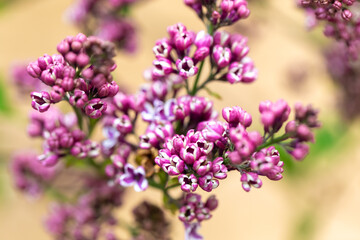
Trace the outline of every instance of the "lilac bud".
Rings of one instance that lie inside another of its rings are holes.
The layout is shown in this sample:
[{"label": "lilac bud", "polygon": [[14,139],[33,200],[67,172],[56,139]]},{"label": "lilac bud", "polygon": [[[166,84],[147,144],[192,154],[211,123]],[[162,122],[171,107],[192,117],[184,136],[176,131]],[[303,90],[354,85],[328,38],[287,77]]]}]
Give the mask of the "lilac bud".
[{"label": "lilac bud", "polygon": [[73,106],[75,106],[79,108],[83,108],[88,101],[88,98],[85,92],[77,89],[74,90],[74,95],[72,95],[69,99],[69,103]]},{"label": "lilac bud", "polygon": [[209,57],[210,51],[211,50],[207,47],[201,47],[197,49],[194,54],[194,58],[195,62],[199,62],[204,60],[208,55]]},{"label": "lilac bud", "polygon": [[61,101],[65,93],[64,91],[61,87],[57,86],[53,86],[52,91],[50,93],[50,97],[52,102],[56,103]]},{"label": "lilac bud", "polygon": [[199,158],[201,154],[201,150],[194,144],[191,143],[181,149],[180,154],[181,158],[188,164],[192,164]]},{"label": "lilac bud", "polygon": [[132,125],[132,123],[130,119],[127,115],[122,115],[120,118],[116,118],[113,122],[113,127],[115,127],[119,132],[123,134],[127,134],[131,132],[133,128]]},{"label": "lilac bud", "polygon": [[53,63],[53,60],[51,56],[47,54],[46,53],[43,57],[39,57],[37,61],[39,67],[43,70],[47,69],[48,65]]},{"label": "lilac bud", "polygon": [[227,46],[230,42],[230,34],[224,31],[217,31],[216,33],[215,31],[214,38],[214,45]]},{"label": "lilac bud", "polygon": [[208,173],[204,176],[200,177],[198,181],[199,181],[199,186],[205,191],[209,192],[218,187],[219,185],[219,181],[217,179],[213,179],[213,175],[210,171],[210,173]]},{"label": "lilac bud", "polygon": [[48,110],[50,106],[51,100],[50,94],[44,91],[40,92],[32,92],[31,94],[32,102],[31,104],[33,108],[34,109],[40,112],[44,112]]},{"label": "lilac bud", "polygon": [[203,30],[197,33],[197,34],[194,42],[198,49],[199,48],[205,47],[209,48],[212,45],[213,41],[213,40],[212,36],[208,34]]},{"label": "lilac bud", "polygon": [[199,222],[200,222],[204,220],[207,220],[211,218],[213,216],[210,214],[210,210],[206,208],[197,208],[196,212],[195,210],[196,218]]},{"label": "lilac bud", "polygon": [[173,71],[171,61],[165,58],[161,57],[159,57],[159,58],[153,61],[154,69],[153,67],[152,74],[154,78],[157,78],[162,77],[168,75]]},{"label": "lilac bud", "polygon": [[77,59],[77,55],[73,52],[68,52],[65,56],[66,61],[70,63],[72,65],[74,65],[75,64]]},{"label": "lilac bud", "polygon": [[84,137],[86,136],[84,132],[79,129],[76,129],[72,131],[72,135],[75,142],[81,141],[86,138]]},{"label": "lilac bud", "polygon": [[37,62],[35,61],[36,62],[32,62],[28,65],[27,70],[28,74],[35,78],[39,78],[40,76],[42,71],[39,66]]},{"label": "lilac bud", "polygon": [[350,10],[346,9],[343,10],[341,15],[344,20],[349,21],[350,21],[350,20],[352,16],[352,12]]},{"label": "lilac bud", "polygon": [[67,77],[65,77],[61,82],[61,84],[60,84],[62,88],[66,91],[71,91],[73,90],[75,86],[74,81],[74,79]]},{"label": "lilac bud", "polygon": [[194,41],[195,37],[195,33],[194,33],[190,31],[183,31],[185,32],[180,32],[175,35],[174,40],[175,45],[178,50],[183,51],[192,45]]},{"label": "lilac bud", "polygon": [[75,52],[79,52],[83,45],[82,46],[82,42],[78,41],[74,40],[76,41],[72,41],[71,46],[71,50]]},{"label": "lilac bud", "polygon": [[69,41],[64,40],[60,42],[57,46],[57,51],[63,55],[65,55],[70,50],[70,46],[68,42]]},{"label": "lilac bud", "polygon": [[84,78],[89,80],[93,77],[94,73],[94,71],[92,67],[88,67],[90,68],[87,68],[83,70],[82,70],[81,74]]},{"label": "lilac bud", "polygon": [[244,172],[246,173],[242,173],[240,181],[242,182],[242,186],[245,191],[248,192],[250,191],[251,187],[259,188],[262,186],[262,182],[260,178],[259,179],[258,174],[251,172]]},{"label": "lilac bud", "polygon": [[127,112],[130,106],[130,104],[129,97],[125,94],[121,92],[119,92],[114,96],[113,100],[115,104],[115,105],[120,111]]},{"label": "lilac bud", "polygon": [[233,10],[234,6],[234,2],[230,0],[222,0],[220,7],[221,7],[222,11],[226,12],[224,13],[229,13]]},{"label": "lilac bud", "polygon": [[166,39],[161,39],[157,41],[155,46],[153,47],[153,51],[156,57],[161,57],[168,58],[172,49],[171,45],[170,45],[168,40]]},{"label": "lilac bud", "polygon": [[43,130],[43,129],[40,123],[38,122],[30,122],[30,123],[27,128],[27,133],[28,131],[29,136],[34,137],[42,136]]},{"label": "lilac bud", "polygon": [[100,88],[107,83],[106,77],[102,74],[101,73],[97,74],[92,80],[91,78],[90,84],[96,88]]},{"label": "lilac bud", "polygon": [[285,132],[289,134],[293,134],[292,135],[296,133],[297,127],[296,121],[292,120],[293,121],[289,121],[286,125],[285,128]]},{"label": "lilac bud", "polygon": [[40,78],[45,84],[49,86],[53,86],[55,83],[56,77],[55,72],[51,69],[47,69],[43,71],[42,72]]},{"label": "lilac bud", "polygon": [[174,38],[176,34],[186,32],[187,30],[185,26],[181,23],[177,23],[177,24],[170,26],[167,28],[167,32],[169,33],[171,41],[172,39],[173,41],[173,37]]},{"label": "lilac bud", "polygon": [[105,111],[107,107],[107,103],[100,100],[102,99],[96,98],[87,102],[84,108],[86,115],[87,115],[91,118],[100,118]]},{"label": "lilac bud", "polygon": [[145,134],[140,136],[140,140],[139,147],[142,149],[149,149],[158,145],[158,139],[155,133],[151,131],[150,131]]},{"label": "lilac bud", "polygon": [[49,152],[45,153],[44,154],[39,156],[38,159],[42,164],[43,165],[47,167],[51,167],[55,165],[58,161],[59,160],[59,156],[56,155],[56,154]]},{"label": "lilac bud", "polygon": [[88,149],[86,145],[80,142],[76,142],[73,147],[72,147],[70,152],[71,154],[72,155],[78,158],[83,159],[86,157],[87,157],[88,151]]},{"label": "lilac bud", "polygon": [[181,185],[181,190],[185,192],[194,192],[197,188],[198,187],[197,178],[192,173],[190,176],[183,174],[182,174],[178,176],[178,180]]},{"label": "lilac bud", "polygon": [[250,15],[250,11],[247,7],[247,2],[244,1],[244,4],[243,4],[239,6],[237,11],[238,15],[238,16],[240,19],[244,19],[248,17]]},{"label": "lilac bud", "polygon": [[215,10],[215,11],[212,12],[211,17],[211,21],[213,25],[217,25],[219,20],[221,16],[219,12]]},{"label": "lilac bud", "polygon": [[158,99],[163,99],[165,98],[168,91],[168,87],[166,83],[162,81],[155,81],[151,86],[151,91],[155,98],[156,97]]},{"label": "lilac bud", "polygon": [[213,196],[210,196],[207,200],[205,204],[205,207],[209,209],[211,211],[215,210],[217,208],[218,204],[218,199],[217,201],[216,196],[212,195]]},{"label": "lilac bud", "polygon": [[310,132],[310,128],[304,124],[300,124],[297,129],[297,137],[302,141],[309,141],[313,142],[314,141],[314,137],[311,131]]},{"label": "lilac bud", "polygon": [[225,48],[219,45],[215,45],[215,46],[213,49],[213,58],[215,62],[218,66],[219,68],[223,68],[230,64],[231,56],[231,51],[229,48],[225,47]]},{"label": "lilac bud", "polygon": [[337,10],[341,10],[342,6],[342,3],[340,1],[336,0],[333,4],[332,6]]},{"label": "lilac bud", "polygon": [[232,123],[237,124],[239,121],[240,114],[238,110],[234,108],[228,107],[227,107],[222,110],[222,115],[225,120],[229,123]]},{"label": "lilac bud", "polygon": [[242,36],[238,34],[234,34],[231,38],[231,45],[232,57],[237,61],[239,61],[247,55],[249,51],[249,47],[247,45],[247,38]]},{"label": "lilac bud", "polygon": [[193,58],[188,57],[184,57],[181,61],[179,58],[176,62],[176,65],[179,71],[180,76],[181,76],[184,78],[188,78],[195,75],[198,71],[198,69],[195,65],[194,67],[194,63],[192,59]]},{"label": "lilac bud", "polygon": [[97,96],[101,98],[104,98],[108,96],[109,92],[109,88],[107,83],[98,88],[98,91]]},{"label": "lilac bud", "polygon": [[196,215],[195,214],[195,206],[191,204],[186,204],[188,205],[182,206],[179,210],[179,219],[184,222],[190,222],[195,219]]},{"label": "lilac bud", "polygon": [[108,97],[113,97],[118,93],[119,89],[119,87],[115,81],[112,81],[112,82],[108,84]]},{"label": "lilac bud", "polygon": [[205,156],[203,156],[201,157],[193,163],[193,168],[199,176],[203,176],[211,170],[212,166],[212,162],[207,160],[207,157]]},{"label": "lilac bud", "polygon": [[90,60],[89,56],[87,54],[81,53],[77,56],[76,61],[77,65],[81,68],[84,67],[89,64]]},{"label": "lilac bud", "polygon": [[301,143],[296,143],[295,147],[292,151],[288,152],[293,156],[295,160],[299,160],[299,161],[303,160],[308,153],[309,151],[309,146],[305,144]]},{"label": "lilac bud", "polygon": [[240,82],[249,83],[254,81],[257,77],[257,71],[254,67],[253,61],[249,58],[245,57],[241,62],[234,62],[230,65],[229,70],[229,71],[226,76],[226,77],[231,84]]},{"label": "lilac bud", "polygon": [[74,139],[72,135],[73,134],[67,133],[65,133],[60,136],[60,146],[63,148],[68,148],[72,147],[72,146],[74,143]]}]

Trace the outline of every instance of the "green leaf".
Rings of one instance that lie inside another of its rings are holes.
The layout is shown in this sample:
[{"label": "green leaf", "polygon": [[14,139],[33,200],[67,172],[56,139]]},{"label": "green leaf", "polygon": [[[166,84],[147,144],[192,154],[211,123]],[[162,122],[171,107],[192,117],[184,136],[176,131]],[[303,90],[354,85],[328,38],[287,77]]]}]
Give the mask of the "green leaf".
[{"label": "green leaf", "polygon": [[217,99],[222,100],[222,99],[221,95],[217,93],[212,91],[208,88],[205,87],[204,89],[206,90],[209,95],[215,97]]},{"label": "green leaf", "polygon": [[0,113],[6,114],[4,113],[10,113],[11,111],[10,102],[11,102],[8,98],[6,91],[6,87],[2,78],[1,76],[0,81]]},{"label": "green leaf", "polygon": [[178,178],[174,177],[176,178],[170,178],[172,179],[168,180],[166,188],[172,188],[180,185],[179,184]]},{"label": "green leaf", "polygon": [[171,202],[171,200],[168,195],[164,194],[163,197],[163,203],[165,207],[166,208],[170,210],[174,215],[178,209],[177,205],[176,204]]}]

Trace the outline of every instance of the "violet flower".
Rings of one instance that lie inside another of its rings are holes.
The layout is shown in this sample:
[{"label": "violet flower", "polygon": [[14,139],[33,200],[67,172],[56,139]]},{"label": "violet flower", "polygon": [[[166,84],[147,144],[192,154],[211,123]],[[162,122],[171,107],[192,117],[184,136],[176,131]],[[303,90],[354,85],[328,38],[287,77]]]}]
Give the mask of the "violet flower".
[{"label": "violet flower", "polygon": [[127,163],[124,168],[124,174],[121,175],[118,180],[121,186],[126,187],[134,186],[135,191],[137,192],[144,191],[146,190],[148,186],[148,182],[145,176],[145,172],[144,167],[140,166],[135,169],[131,164]]}]

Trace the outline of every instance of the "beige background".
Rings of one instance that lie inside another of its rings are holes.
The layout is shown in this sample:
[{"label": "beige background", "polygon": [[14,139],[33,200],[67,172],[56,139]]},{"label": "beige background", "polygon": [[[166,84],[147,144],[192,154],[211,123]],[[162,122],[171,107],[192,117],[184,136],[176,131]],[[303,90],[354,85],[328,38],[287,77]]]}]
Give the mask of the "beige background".
[{"label": "beige background", "polygon": [[[261,239],[278,240],[312,238],[296,234],[300,220],[309,215],[309,222],[315,222],[312,239],[324,240],[360,240],[360,175],[357,171],[360,167],[358,140],[358,122],[352,124],[346,140],[342,141],[337,147],[322,155],[306,174],[295,179],[286,175],[281,182],[264,181],[262,189],[245,193],[241,188],[238,174],[232,174],[213,192],[220,200],[219,208],[214,212],[212,220],[203,223],[201,232],[206,239],[245,239],[250,240]],[[320,32],[306,33],[303,26],[304,16],[300,11],[296,10],[292,0],[270,0],[267,8],[255,7],[249,20],[242,22],[232,29],[249,33],[250,54],[259,70],[259,78],[254,84],[244,85],[214,84],[210,87],[224,97],[222,101],[216,101],[216,107],[219,111],[223,106],[240,105],[253,115],[254,120],[258,119],[257,106],[260,101],[268,99],[273,100],[284,98],[292,104],[297,101],[311,103],[322,110],[321,117],[324,122],[334,121],[335,117],[336,94],[323,66],[320,48],[325,42]],[[37,201],[30,200],[13,190],[7,164],[10,155],[17,149],[40,149],[40,142],[31,140],[26,136],[25,132],[30,101],[19,98],[13,87],[9,86],[9,96],[12,104],[19,106],[8,116],[0,115],[0,178],[2,183],[0,190],[0,240],[16,240],[25,239],[44,240],[50,238],[42,227],[42,221],[48,209],[49,199],[43,198]],[[76,34],[77,30],[64,20],[64,12],[72,0],[23,0],[15,3],[0,13],[0,71],[2,76],[6,76],[11,63],[16,60],[32,60],[45,53],[55,53],[57,44],[66,36]],[[198,31],[204,27],[191,10],[185,7],[181,0],[145,0],[133,10],[134,19],[139,25],[140,44],[138,53],[134,56],[120,54],[117,58],[118,68],[115,75],[120,84],[127,85],[130,91],[134,92],[143,81],[142,71],[152,64],[153,58],[151,49],[156,39],[166,36],[166,26],[182,21],[188,28]],[[160,194],[155,191],[137,194],[130,190],[128,196],[131,201],[120,214],[124,220],[127,216],[127,211],[137,202],[146,197],[159,202]],[[308,76],[306,81],[291,89],[288,79],[289,71],[300,72],[307,68]],[[172,217],[174,224],[173,239],[183,239],[183,228],[176,217]],[[260,126],[255,123],[253,129]]]}]

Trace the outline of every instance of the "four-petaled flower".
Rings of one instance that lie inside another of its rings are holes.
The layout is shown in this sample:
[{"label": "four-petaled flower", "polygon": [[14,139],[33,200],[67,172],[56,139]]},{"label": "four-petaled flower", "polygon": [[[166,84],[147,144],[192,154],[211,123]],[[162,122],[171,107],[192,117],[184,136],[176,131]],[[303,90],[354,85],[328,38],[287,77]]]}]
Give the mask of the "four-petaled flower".
[{"label": "four-petaled flower", "polygon": [[129,163],[125,165],[124,170],[124,174],[122,174],[119,178],[119,182],[121,186],[125,187],[134,186],[135,191],[138,192],[146,190],[148,186],[148,182],[145,176],[145,172],[144,167],[140,166],[135,169],[136,168]]}]

